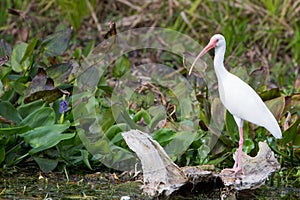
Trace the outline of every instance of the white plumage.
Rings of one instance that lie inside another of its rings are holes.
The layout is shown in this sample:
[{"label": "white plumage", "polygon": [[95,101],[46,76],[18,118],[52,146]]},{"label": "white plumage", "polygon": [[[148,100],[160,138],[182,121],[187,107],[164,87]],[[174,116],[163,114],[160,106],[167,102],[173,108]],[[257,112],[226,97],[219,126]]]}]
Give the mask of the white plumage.
[{"label": "white plumage", "polygon": [[215,48],[214,66],[218,81],[219,93],[221,101],[228,111],[233,115],[236,122],[239,128],[240,139],[238,152],[233,169],[226,169],[236,173],[240,171],[243,173],[242,164],[242,157],[241,159],[243,140],[243,121],[245,120],[265,128],[275,137],[279,139],[283,137],[279,126],[275,118],[264,103],[257,93],[246,83],[236,76],[228,72],[224,66],[224,57],[226,49],[226,42],[224,37],[219,34],[215,34],[210,40],[207,46],[202,50],[193,63],[189,73],[190,74],[197,60],[210,50],[210,49]]}]

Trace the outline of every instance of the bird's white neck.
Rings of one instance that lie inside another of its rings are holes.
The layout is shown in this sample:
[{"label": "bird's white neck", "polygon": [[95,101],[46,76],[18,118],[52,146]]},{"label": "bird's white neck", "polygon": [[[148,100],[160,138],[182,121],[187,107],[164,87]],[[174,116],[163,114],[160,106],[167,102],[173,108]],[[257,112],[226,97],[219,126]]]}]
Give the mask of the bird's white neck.
[{"label": "bird's white neck", "polygon": [[224,58],[226,49],[226,45],[222,45],[220,46],[215,48],[214,66],[214,67],[218,80],[227,73],[228,73],[228,72],[224,66]]}]

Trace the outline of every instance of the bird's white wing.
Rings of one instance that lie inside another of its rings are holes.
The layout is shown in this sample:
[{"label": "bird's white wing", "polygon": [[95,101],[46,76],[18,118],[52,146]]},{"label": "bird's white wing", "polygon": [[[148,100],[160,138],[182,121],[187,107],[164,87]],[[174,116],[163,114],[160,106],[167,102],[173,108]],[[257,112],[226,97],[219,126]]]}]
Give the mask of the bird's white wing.
[{"label": "bird's white wing", "polygon": [[257,125],[265,127],[271,134],[277,138],[281,138],[282,134],[278,124],[275,118],[259,96],[252,88],[239,78],[233,74],[227,73],[219,82],[219,89],[221,101],[231,114],[241,119],[248,121]]}]

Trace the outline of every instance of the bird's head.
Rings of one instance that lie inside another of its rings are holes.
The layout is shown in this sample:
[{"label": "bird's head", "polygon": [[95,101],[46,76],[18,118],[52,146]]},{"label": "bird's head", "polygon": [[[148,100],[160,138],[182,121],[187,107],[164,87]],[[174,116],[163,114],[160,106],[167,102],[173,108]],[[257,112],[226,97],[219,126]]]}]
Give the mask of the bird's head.
[{"label": "bird's head", "polygon": [[199,58],[200,58],[210,50],[213,48],[217,48],[216,49],[223,46],[226,46],[226,42],[224,36],[220,34],[216,34],[212,36],[209,42],[199,54],[194,61],[190,69],[189,74],[190,75],[194,66]]},{"label": "bird's head", "polygon": [[216,35],[212,36],[209,43],[205,48],[208,48],[205,53],[211,49],[212,48],[216,48],[221,46],[226,45],[225,39],[223,35],[219,34],[214,34]]}]

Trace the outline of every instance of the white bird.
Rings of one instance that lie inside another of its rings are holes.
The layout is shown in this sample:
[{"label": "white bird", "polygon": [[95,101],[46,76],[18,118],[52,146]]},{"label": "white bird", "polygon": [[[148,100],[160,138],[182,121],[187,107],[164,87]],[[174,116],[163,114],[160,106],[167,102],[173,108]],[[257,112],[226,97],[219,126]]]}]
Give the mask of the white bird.
[{"label": "white bird", "polygon": [[242,148],[244,140],[243,137],[243,124],[244,120],[248,121],[252,123],[263,127],[267,129],[274,137],[279,139],[283,137],[279,126],[275,118],[259,96],[249,85],[236,76],[228,72],[224,66],[224,57],[226,49],[226,42],[224,37],[219,34],[215,34],[210,40],[208,44],[199,54],[193,63],[190,69],[189,74],[190,75],[195,64],[200,57],[201,57],[211,49],[215,47],[214,67],[218,82],[219,95],[222,103],[225,107],[233,116],[236,123],[238,127],[239,133],[239,143],[238,152],[235,161],[235,163],[232,169],[224,169],[227,171],[233,171],[235,174],[239,172],[244,173],[242,166]]}]

